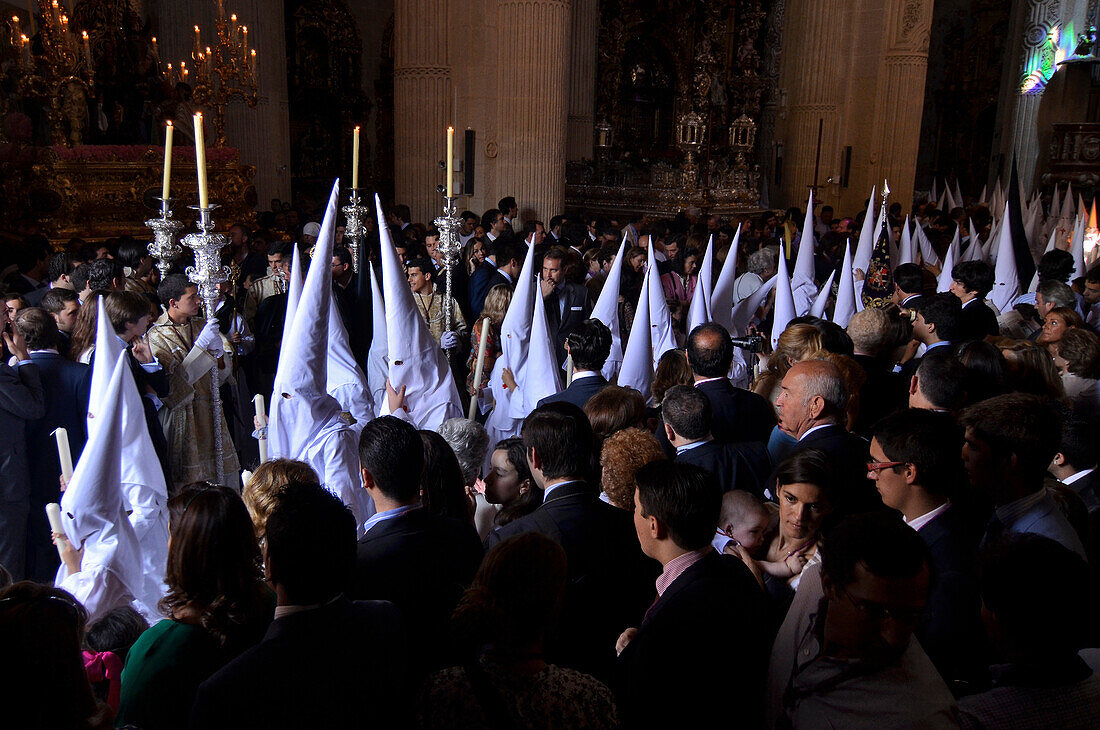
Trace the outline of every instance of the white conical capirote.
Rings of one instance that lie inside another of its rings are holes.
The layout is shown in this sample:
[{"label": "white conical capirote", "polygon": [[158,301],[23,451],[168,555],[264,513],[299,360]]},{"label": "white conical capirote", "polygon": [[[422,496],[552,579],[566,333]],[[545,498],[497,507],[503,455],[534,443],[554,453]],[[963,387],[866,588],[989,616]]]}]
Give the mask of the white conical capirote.
[{"label": "white conical capirote", "polygon": [[689,307],[686,332],[689,333],[696,327],[712,321],[711,307],[714,252],[713,235],[710,235],[698,274],[696,286]]},{"label": "white conical capirote", "polygon": [[618,302],[621,288],[622,268],[625,264],[623,257],[628,239],[624,236],[592,312],[591,317],[598,320],[611,330],[612,342],[610,353],[602,369],[602,374],[608,381],[612,381],[617,373],[623,358],[622,335],[620,328]]},{"label": "white conical capirote", "polygon": [[998,256],[995,268],[995,277],[994,286],[989,297],[998,312],[1004,312],[1011,308],[1012,304],[1020,294],[1020,288],[1010,222],[1008,217],[1009,213],[1009,206],[1006,201],[998,245]]},{"label": "white conical capirote", "polygon": [[653,339],[651,335],[650,300],[648,293],[649,279],[657,274],[655,267],[646,271],[630,333],[624,353],[624,358],[617,382],[619,386],[633,388],[641,392],[648,402],[651,395],[651,388],[655,367],[655,359],[653,349]]},{"label": "white conical capirote", "polygon": [[666,351],[677,348],[677,344],[672,323],[671,315],[661,282],[652,243],[647,247],[648,257],[648,268],[654,273],[646,278],[647,287],[645,291],[649,293],[649,313],[655,363]]},{"label": "white conical capirote", "polygon": [[854,269],[862,269],[865,273],[873,253],[877,229],[873,221],[875,195],[877,188],[873,186],[856,248],[852,258],[852,265]]},{"label": "white conical capirote", "polygon": [[901,241],[899,247],[896,267],[901,265],[915,262],[914,242],[910,227],[909,218],[907,214],[902,227],[901,236]]},{"label": "white conical capirote", "polygon": [[771,333],[771,345],[774,350],[779,337],[790,321],[796,317],[793,294],[785,258],[780,255],[777,276],[775,301],[773,313],[773,321]]},{"label": "white conical capirote", "polygon": [[840,271],[840,278],[838,284],[838,291],[833,314],[833,322],[842,327],[846,327],[850,319],[857,310],[855,282],[854,278],[850,245],[846,243],[845,252]]},{"label": "white conical capirote", "polygon": [[436,430],[447,418],[462,417],[463,413],[457,389],[446,355],[434,338],[416,305],[403,268],[399,263],[389,230],[386,225],[380,198],[375,196],[380,241],[386,321],[389,380],[395,389],[406,388],[405,395],[409,413],[415,425],[421,429]]},{"label": "white conical capirote", "polygon": [[[733,316],[737,265],[741,231],[740,223],[737,228],[728,253],[712,292],[710,303],[711,320],[732,332],[736,331]],[[781,246],[779,256],[783,256]]]},{"label": "white conical capirote", "polygon": [[953,269],[958,253],[958,244],[953,240],[946,252],[940,274],[937,280],[937,293],[948,292],[953,281]]}]

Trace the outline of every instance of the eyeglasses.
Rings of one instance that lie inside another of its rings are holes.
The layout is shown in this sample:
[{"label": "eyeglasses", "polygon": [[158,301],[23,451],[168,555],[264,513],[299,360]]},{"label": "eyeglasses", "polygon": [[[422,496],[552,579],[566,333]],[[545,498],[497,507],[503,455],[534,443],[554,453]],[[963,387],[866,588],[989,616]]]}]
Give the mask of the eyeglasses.
[{"label": "eyeglasses", "polygon": [[901,624],[910,625],[916,625],[924,613],[924,609],[899,609],[889,608],[880,604],[855,598],[845,588],[839,588],[839,590],[855,608],[875,621],[880,622],[891,619]]},{"label": "eyeglasses", "polygon": [[887,462],[869,462],[866,466],[868,473],[876,473],[882,470],[882,469],[894,467],[905,464],[907,462],[892,461]]}]

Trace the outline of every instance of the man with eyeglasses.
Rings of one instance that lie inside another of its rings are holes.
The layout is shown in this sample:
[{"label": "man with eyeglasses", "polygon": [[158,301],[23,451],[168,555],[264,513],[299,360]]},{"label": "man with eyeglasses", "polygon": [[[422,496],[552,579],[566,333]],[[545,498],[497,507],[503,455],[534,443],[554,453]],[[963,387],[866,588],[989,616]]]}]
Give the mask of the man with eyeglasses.
[{"label": "man with eyeglasses", "polygon": [[904,522],[922,538],[928,547],[932,572],[929,606],[916,630],[916,636],[949,686],[959,695],[974,691],[985,676],[985,656],[977,571],[980,520],[971,518],[965,504],[955,505],[951,499],[963,476],[961,453],[962,433],[951,414],[913,408],[897,411],[876,423],[867,469],[886,506],[901,513]]},{"label": "man with eyeglasses", "polygon": [[924,541],[895,514],[881,511],[852,515],[832,530],[822,564],[806,567],[795,598],[773,646],[769,670],[766,711],[769,727],[834,727],[857,728],[902,727],[953,728],[954,699],[930,660],[912,636],[925,607],[930,581],[928,554]]}]

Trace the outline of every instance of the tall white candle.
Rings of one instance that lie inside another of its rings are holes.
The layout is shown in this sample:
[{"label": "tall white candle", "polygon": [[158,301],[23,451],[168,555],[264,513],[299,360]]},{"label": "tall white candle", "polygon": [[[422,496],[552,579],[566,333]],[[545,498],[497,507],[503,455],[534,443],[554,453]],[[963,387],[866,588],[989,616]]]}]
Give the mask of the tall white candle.
[{"label": "tall white candle", "polygon": [[447,148],[446,167],[446,197],[453,197],[453,161],[454,129],[452,125],[447,128]]},{"label": "tall white candle", "polygon": [[69,442],[66,429],[62,427],[58,427],[54,432],[57,444],[59,459],[62,475],[66,482],[70,481],[73,473],[73,466]]},{"label": "tall white candle", "polygon": [[[60,505],[57,503],[47,503],[45,509],[49,524],[52,532],[66,535],[61,519]],[[62,551],[62,544],[56,544],[59,555]]]},{"label": "tall white candle", "polygon": [[256,394],[253,399],[254,409],[256,417],[261,420],[261,425],[267,425],[267,420],[265,412],[265,405],[264,396],[261,394]]},{"label": "tall white candle", "polygon": [[353,131],[352,178],[352,189],[358,189],[358,171],[359,159],[360,137],[360,126],[356,126]]},{"label": "tall white candle", "polygon": [[482,380],[486,356],[487,342],[488,334],[491,327],[491,320],[488,318],[484,318],[481,323],[481,330],[479,340],[478,352],[473,380],[474,394],[471,398],[468,416],[470,420],[475,420],[479,392]]},{"label": "tall white candle", "polygon": [[170,119],[166,124],[164,161],[163,166],[162,200],[166,200],[169,198],[171,165],[174,128],[173,123]]},{"label": "tall white candle", "polygon": [[203,129],[203,117],[201,113],[195,113],[194,118],[195,142],[198,187],[199,203],[200,208],[208,208],[208,196],[206,162]]}]

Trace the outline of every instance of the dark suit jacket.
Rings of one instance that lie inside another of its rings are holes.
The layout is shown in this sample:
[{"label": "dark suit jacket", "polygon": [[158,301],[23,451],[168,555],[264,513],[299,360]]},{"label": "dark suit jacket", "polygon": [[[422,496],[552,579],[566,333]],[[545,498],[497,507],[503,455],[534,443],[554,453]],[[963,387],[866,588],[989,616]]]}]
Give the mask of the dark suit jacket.
[{"label": "dark suit jacket", "polygon": [[[708,396],[712,409],[712,435],[717,442],[736,443],[751,441],[767,444],[776,421],[775,411],[765,398],[751,391],[735,387],[727,378],[698,383],[696,387]],[[669,442],[662,425],[656,431],[657,439],[671,459],[675,456],[675,450]]]},{"label": "dark suit jacket", "polygon": [[642,555],[634,528],[632,513],[601,502],[594,487],[578,481],[556,487],[537,510],[490,533],[486,542],[490,548],[506,538],[529,532],[537,532],[549,537],[562,546],[568,559],[568,582],[556,641],[549,642],[548,658],[553,663],[593,674],[599,678],[609,678],[614,662],[614,646],[619,634],[633,622],[652,598],[655,563]]},{"label": "dark suit jacket", "polygon": [[479,265],[469,277],[468,287],[470,312],[476,317],[483,309],[486,296],[491,286],[490,281],[497,276],[506,283],[503,276],[499,274],[497,265],[491,260],[487,258],[483,263]]},{"label": "dark suit jacket", "polygon": [[0,434],[4,434],[0,441],[0,565],[5,565],[17,582],[26,576],[25,546],[28,527],[27,522],[31,489],[25,433],[26,422],[43,416],[45,412],[45,400],[38,366],[32,363],[14,368],[0,361]]},{"label": "dark suit jacket", "polygon": [[28,522],[27,557],[27,574],[33,581],[51,582],[58,566],[58,555],[50,539],[50,529],[44,511],[44,505],[60,500],[59,479],[61,472],[56,440],[52,433],[59,427],[66,428],[73,464],[78,461],[87,439],[86,421],[91,380],[91,366],[70,361],[55,353],[37,352],[29,356],[38,367],[44,393],[44,413],[42,417],[28,421],[26,429],[27,451],[30,470],[30,496],[31,508]]},{"label": "dark suit jacket", "polygon": [[700,466],[713,474],[721,486],[723,492],[739,489],[752,493],[763,499],[763,489],[772,467],[766,447],[758,442],[745,442],[730,444],[713,440],[676,455],[675,461]]},{"label": "dark suit jacket", "polygon": [[415,508],[404,514],[375,524],[359,541],[356,564],[349,595],[352,599],[390,600],[400,609],[406,625],[410,628],[410,642],[413,655],[422,663],[421,670],[435,668],[446,655],[447,627],[452,612],[477,571],[483,552],[480,540],[472,525],[436,515],[423,508]]},{"label": "dark suit jacket", "polygon": [[263,640],[229,663],[200,685],[191,714],[191,727],[198,729],[231,728],[310,728],[393,727],[407,714],[407,646],[399,612],[391,603],[380,601],[352,601],[342,598],[319,608],[285,616],[272,622]]},{"label": "dark suit jacket", "polygon": [[982,340],[988,335],[999,335],[1000,331],[997,321],[997,315],[981,301],[973,300],[962,308],[959,323],[959,340]]},{"label": "dark suit jacket", "polygon": [[859,393],[859,411],[854,430],[861,435],[869,437],[871,428],[879,419],[908,404],[904,397],[907,393],[908,381],[903,382],[901,374],[893,372],[889,362],[883,359],[855,353],[852,357],[863,369],[867,377]]},{"label": "dark suit jacket", "polygon": [[556,402],[566,402],[571,403],[582,409],[588,400],[598,392],[607,386],[608,382],[600,373],[595,375],[582,378],[571,383],[567,388],[560,392],[542,399],[538,402],[538,406]]},{"label": "dark suit jacket", "polygon": [[567,336],[582,322],[590,317],[592,309],[587,290],[584,286],[571,282],[562,283],[556,292],[544,301],[548,327],[559,365],[565,362],[566,356],[564,345]]},{"label": "dark suit jacket", "polygon": [[839,425],[828,425],[809,434],[796,444],[791,453],[812,448],[824,451],[832,462],[834,482],[838,500],[842,501],[842,505],[835,505],[851,511],[863,511],[881,507],[881,498],[872,481],[868,479],[866,466],[869,458],[869,442]]},{"label": "dark suit jacket", "polygon": [[971,692],[978,687],[988,665],[981,619],[981,601],[978,588],[978,544],[982,527],[967,526],[962,516],[953,506],[917,531],[928,546],[931,560],[931,584],[925,612],[914,634],[946,682],[955,691],[966,688],[966,682]]},{"label": "dark suit jacket", "polygon": [[654,603],[639,626],[637,634],[618,658],[615,687],[620,719],[624,727],[682,727],[685,713],[695,718],[699,726],[730,717],[735,711],[737,727],[761,727],[762,697],[767,669],[771,633],[763,629],[766,622],[766,601],[763,592],[743,562],[734,557],[711,552],[680,575]]}]

